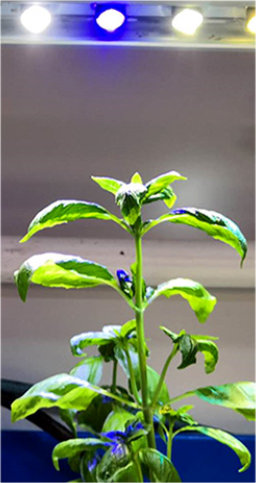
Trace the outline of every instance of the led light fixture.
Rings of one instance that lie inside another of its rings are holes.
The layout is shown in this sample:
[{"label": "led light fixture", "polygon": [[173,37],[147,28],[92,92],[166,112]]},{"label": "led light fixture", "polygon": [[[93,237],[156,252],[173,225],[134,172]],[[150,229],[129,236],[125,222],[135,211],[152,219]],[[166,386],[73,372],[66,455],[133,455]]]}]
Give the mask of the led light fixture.
[{"label": "led light fixture", "polygon": [[34,5],[26,9],[21,15],[20,20],[23,26],[30,32],[34,34],[38,34],[44,31],[48,27],[51,22],[51,15],[49,11],[45,8],[38,5]]},{"label": "led light fixture", "polygon": [[255,9],[253,8],[248,8],[247,11],[247,18],[246,29],[251,33],[256,34],[256,18]]},{"label": "led light fixture", "polygon": [[198,27],[202,24],[203,20],[203,15],[198,10],[187,8],[186,8],[176,13],[172,21],[172,25],[174,29],[184,34],[189,35],[193,35],[196,31]]},{"label": "led light fixture", "polygon": [[122,11],[111,6],[105,7],[98,6],[98,8],[96,11],[96,22],[99,27],[104,30],[111,33],[114,32],[124,24],[125,20],[125,15]]}]

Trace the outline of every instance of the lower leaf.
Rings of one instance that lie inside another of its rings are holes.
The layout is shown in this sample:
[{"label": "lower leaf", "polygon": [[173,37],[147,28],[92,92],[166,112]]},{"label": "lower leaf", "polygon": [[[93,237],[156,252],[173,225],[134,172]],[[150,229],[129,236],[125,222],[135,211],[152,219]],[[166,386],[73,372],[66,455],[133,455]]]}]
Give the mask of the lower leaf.
[{"label": "lower leaf", "polygon": [[187,426],[177,431],[175,434],[186,431],[195,431],[199,432],[219,441],[219,442],[228,446],[236,453],[239,458],[241,463],[243,466],[239,470],[239,472],[243,472],[250,466],[251,460],[251,455],[246,446],[242,443],[236,438],[230,434],[222,430],[203,426],[196,426]]},{"label": "lower leaf", "polygon": [[156,478],[156,481],[161,482],[180,482],[181,480],[179,475],[176,469],[172,463],[168,458],[158,451],[150,448],[146,448],[139,451],[139,458],[142,464],[147,468],[148,472],[153,472]]}]

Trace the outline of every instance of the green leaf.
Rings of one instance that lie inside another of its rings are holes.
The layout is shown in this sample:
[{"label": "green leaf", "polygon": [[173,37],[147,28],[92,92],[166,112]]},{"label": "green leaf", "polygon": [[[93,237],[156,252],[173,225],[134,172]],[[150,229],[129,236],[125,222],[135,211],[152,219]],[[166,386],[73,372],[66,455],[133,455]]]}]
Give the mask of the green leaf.
[{"label": "green leaf", "polygon": [[86,358],[79,362],[71,369],[70,374],[75,377],[85,380],[93,384],[98,385],[102,377],[103,365],[103,358],[100,356],[93,356],[95,357]]},{"label": "green leaf", "polygon": [[103,207],[95,203],[73,200],[59,200],[54,202],[42,210],[34,217],[29,226],[27,233],[20,242],[21,243],[26,242],[36,233],[46,228],[50,228],[62,224],[83,219],[97,219],[110,220],[122,225],[125,228],[121,221],[114,215],[113,215]]},{"label": "green leaf", "polygon": [[182,369],[187,367],[192,364],[196,363],[196,356],[198,348],[197,347],[197,343],[187,334],[186,334],[181,337],[179,344],[179,348],[182,355],[182,361],[180,365],[179,364],[178,369]]},{"label": "green leaf", "polygon": [[171,187],[167,187],[163,189],[163,190],[156,194],[150,196],[143,199],[143,204],[147,204],[161,200],[162,200],[170,210],[173,206],[177,198]]},{"label": "green leaf", "polygon": [[95,451],[100,448],[103,448],[109,446],[109,444],[97,438],[76,438],[74,439],[70,439],[66,441],[60,443],[56,445],[52,453],[52,457],[53,463],[56,469],[60,471],[59,464],[59,459],[71,458],[83,452],[90,451]]},{"label": "green leaf", "polygon": [[67,374],[60,374],[48,378],[34,385],[22,396],[14,401],[11,406],[12,412],[12,421],[14,422],[27,417],[42,408],[47,408],[56,406],[65,409],[86,409],[93,399],[97,396],[97,392],[91,387],[89,383],[74,377]]},{"label": "green leaf", "polygon": [[[153,397],[157,386],[159,381],[160,375],[153,369],[149,366],[147,366],[147,370],[148,390],[148,396],[151,401]],[[161,404],[164,404],[170,400],[168,389],[166,383],[164,382],[161,389],[160,393],[158,397],[158,401],[157,402]]]},{"label": "green leaf", "polygon": [[243,472],[250,466],[251,460],[251,455],[245,445],[243,444],[236,438],[230,434],[222,430],[203,426],[198,426],[186,426],[178,430],[176,434],[181,432],[188,431],[196,431],[206,435],[228,446],[236,453],[239,458],[241,463],[243,466],[239,470],[239,472]]},{"label": "green leaf", "polygon": [[122,187],[124,183],[123,182],[112,178],[104,177],[99,177],[91,176],[92,180],[96,182],[101,188],[107,191],[112,193],[112,194],[116,195],[117,191]]},{"label": "green leaf", "polygon": [[59,414],[61,418],[71,430],[74,438],[78,437],[77,436],[77,423],[76,418],[78,411],[77,413],[76,409],[60,409]]},{"label": "green leaf", "polygon": [[185,330],[181,330],[180,334],[176,334],[165,327],[161,326],[160,329],[167,335],[171,338],[173,342],[179,344],[179,349],[182,354],[182,364],[177,368],[179,369],[187,367],[187,366],[196,362],[196,356],[197,352],[201,352],[204,356],[205,360],[205,372],[209,373],[213,372],[218,361],[218,348],[214,342],[211,342],[219,338],[205,335],[188,335]]},{"label": "green leaf", "polygon": [[137,172],[136,171],[132,177],[130,182],[132,183],[136,183],[143,184],[142,179],[139,173]]},{"label": "green leaf", "polygon": [[88,332],[79,334],[72,337],[70,341],[71,350],[73,355],[76,356],[84,356],[84,354],[83,349],[89,346],[96,345],[98,346],[107,344],[114,339],[112,335],[102,331],[97,331],[99,332]]},{"label": "green leaf", "polygon": [[237,412],[242,415],[248,420],[251,421],[255,421],[256,419],[256,409],[236,409],[236,413]]},{"label": "green leaf", "polygon": [[132,332],[136,330],[136,320],[134,319],[127,321],[122,327],[120,331],[120,336],[124,338],[127,338]]},{"label": "green leaf", "polygon": [[97,477],[97,481],[102,482],[107,482],[113,480],[113,475],[119,470],[127,466],[131,458],[130,454],[126,445],[119,443],[121,444],[116,444],[113,448],[109,448],[103,456],[100,462],[97,467],[96,475]]},{"label": "green leaf", "polygon": [[107,268],[99,264],[70,255],[65,255],[57,253],[46,253],[35,255],[26,260],[14,274],[15,280],[21,299],[25,301],[30,282],[48,287],[60,287],[68,289],[73,288],[78,288],[93,287],[102,284],[106,284],[111,286],[116,289],[118,288],[117,283],[112,275]]},{"label": "green leaf", "polygon": [[191,338],[196,341],[197,345],[197,350],[201,352],[204,356],[205,364],[205,372],[208,374],[214,371],[217,363],[218,361],[219,353],[217,345],[211,340],[206,340],[205,338],[206,336],[202,338],[202,336],[198,335],[191,335]]},{"label": "green leaf", "polygon": [[113,410],[109,414],[103,425],[102,432],[116,431],[120,431],[124,432],[126,428],[126,423],[131,420],[136,418],[135,417],[132,413],[131,413],[119,406],[114,406]]},{"label": "green leaf", "polygon": [[100,394],[111,398],[129,406],[137,408],[137,404],[134,403],[108,391],[100,387],[92,385],[89,383],[73,376],[64,373],[46,379],[32,386],[24,395],[13,402],[11,407],[12,411],[12,421],[14,422],[35,413],[39,409],[52,407],[56,406],[65,409],[85,410],[96,396]]},{"label": "green leaf", "polygon": [[97,433],[101,432],[105,420],[112,409],[113,404],[113,400],[109,399],[105,400],[107,399],[99,393],[93,400],[86,410],[78,412],[78,423],[82,428],[91,432],[97,432]]},{"label": "green leaf", "polygon": [[147,196],[148,197],[155,194],[160,192],[165,188],[166,188],[175,181],[178,180],[186,180],[187,178],[179,174],[179,173],[175,171],[171,171],[160,175],[146,183],[146,188],[148,189]]},{"label": "green leaf", "polygon": [[116,471],[112,476],[111,481],[114,482],[139,482],[140,480],[137,473],[136,468],[133,462],[130,462],[128,465]]},{"label": "green leaf", "polygon": [[153,472],[156,478],[156,481],[161,482],[180,482],[181,480],[179,475],[177,471],[172,463],[168,458],[158,451],[150,448],[146,448],[139,451],[139,457],[142,464],[145,465],[147,469]]},{"label": "green leaf", "polygon": [[134,225],[140,215],[141,209],[141,204],[143,198],[147,192],[147,190],[145,186],[139,183],[131,183],[129,184],[125,184],[120,188],[116,194],[116,202],[120,207],[121,212],[125,220],[132,226]]},{"label": "green leaf", "polygon": [[252,410],[256,408],[256,383],[252,382],[238,382],[236,383],[226,384],[218,386],[209,386],[198,389],[194,391],[195,395],[196,395],[205,401],[212,404],[224,406],[236,410]]},{"label": "green leaf", "polygon": [[159,285],[148,300],[148,303],[150,303],[154,300],[160,295],[164,295],[169,298],[170,296],[178,294],[188,301],[189,305],[194,311],[198,319],[201,323],[205,322],[208,317],[213,310],[216,303],[216,298],[213,296],[199,283],[189,279],[178,278],[176,279],[170,280]]},{"label": "green leaf", "polygon": [[142,233],[143,235],[150,229],[162,222],[168,221],[172,223],[176,223],[188,225],[199,229],[205,232],[210,236],[232,246],[241,256],[241,264],[246,256],[247,248],[247,243],[243,234],[236,223],[223,215],[214,211],[192,208],[182,208],[173,211],[169,214],[163,215],[157,219],[145,223]]}]

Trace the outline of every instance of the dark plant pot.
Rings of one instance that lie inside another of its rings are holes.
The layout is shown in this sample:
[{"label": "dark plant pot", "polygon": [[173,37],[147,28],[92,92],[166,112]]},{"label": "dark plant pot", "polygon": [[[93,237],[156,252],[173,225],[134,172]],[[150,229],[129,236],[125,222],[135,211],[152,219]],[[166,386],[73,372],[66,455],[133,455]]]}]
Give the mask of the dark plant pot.
[{"label": "dark plant pot", "polygon": [[[236,455],[227,447],[202,435],[191,434],[187,435],[179,435],[175,438],[173,446],[173,461],[180,474],[182,481],[187,482],[255,482],[254,472],[255,450],[254,436],[250,435],[237,436],[248,448],[252,455],[252,465],[246,472],[238,473],[239,461]],[[51,461],[51,453],[57,441],[50,435],[42,431],[2,431],[2,482],[62,482],[69,481],[78,477],[69,468],[66,462],[61,461],[61,471],[57,472],[54,468]],[[158,436],[157,441],[158,449],[165,453],[165,444]]]}]

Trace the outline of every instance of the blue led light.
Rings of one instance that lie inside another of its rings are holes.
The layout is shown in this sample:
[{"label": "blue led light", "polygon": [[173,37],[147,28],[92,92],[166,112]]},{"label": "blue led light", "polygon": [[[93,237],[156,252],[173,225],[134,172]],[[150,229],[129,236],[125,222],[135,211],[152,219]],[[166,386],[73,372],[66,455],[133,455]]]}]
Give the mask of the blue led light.
[{"label": "blue led light", "polygon": [[126,19],[124,12],[122,10],[124,9],[120,9],[109,5],[104,7],[98,5],[98,9],[96,11],[96,15],[95,19],[97,24],[99,27],[107,32],[112,33],[114,32],[121,27],[124,23]]}]

